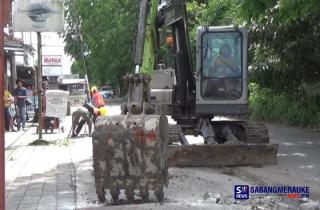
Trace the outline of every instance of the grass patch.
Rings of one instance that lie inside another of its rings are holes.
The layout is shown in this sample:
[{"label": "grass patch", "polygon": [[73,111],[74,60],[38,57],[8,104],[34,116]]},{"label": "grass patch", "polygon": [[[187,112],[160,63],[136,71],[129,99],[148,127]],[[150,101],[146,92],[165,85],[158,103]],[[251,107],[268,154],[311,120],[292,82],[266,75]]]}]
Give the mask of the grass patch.
[{"label": "grass patch", "polygon": [[54,141],[54,144],[60,146],[67,146],[71,145],[71,139],[67,138],[63,138],[65,139],[62,139]]},{"label": "grass patch", "polygon": [[52,145],[63,146],[67,146],[71,145],[71,140],[68,138],[63,138],[65,139],[60,139],[51,141],[41,140],[36,140],[29,144],[31,146],[45,146]]},{"label": "grass patch", "polygon": [[285,94],[277,94],[273,92],[269,89],[259,87],[257,84],[252,83],[249,85],[250,95],[249,100],[250,118],[254,120],[258,120],[283,123],[290,125],[306,127],[319,127],[320,123],[320,108],[319,106],[320,102],[319,97],[308,97],[306,96],[302,97],[292,96]]}]

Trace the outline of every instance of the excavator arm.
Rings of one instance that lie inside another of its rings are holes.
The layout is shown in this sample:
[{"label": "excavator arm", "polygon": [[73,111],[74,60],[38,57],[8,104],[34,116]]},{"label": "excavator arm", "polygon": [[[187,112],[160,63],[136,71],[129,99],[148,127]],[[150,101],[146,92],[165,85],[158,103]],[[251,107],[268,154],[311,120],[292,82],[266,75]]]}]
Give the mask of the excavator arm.
[{"label": "excavator arm", "polygon": [[173,0],[161,1],[160,5],[158,5],[158,1],[154,0],[142,0],[140,4],[140,9],[138,31],[136,41],[136,47],[134,59],[136,67],[135,70],[135,74],[139,73],[151,75],[155,68],[155,62],[159,43],[158,42],[158,32],[161,27],[169,27],[174,38],[174,53],[176,84],[175,96],[173,102],[176,112],[180,115],[188,114],[186,110],[190,110],[189,106],[194,104],[194,95],[192,95],[195,91],[195,81],[192,66],[191,54],[188,36],[187,23],[186,8],[184,0]]},{"label": "excavator arm", "polygon": [[158,4],[157,0],[142,0],[140,3],[140,8],[138,28],[138,32],[136,40],[136,46],[134,58],[134,62],[136,66],[135,73],[149,74],[149,76],[153,72],[155,64],[157,48],[158,44],[157,35],[158,34],[157,27],[156,18],[157,20],[157,14]]}]

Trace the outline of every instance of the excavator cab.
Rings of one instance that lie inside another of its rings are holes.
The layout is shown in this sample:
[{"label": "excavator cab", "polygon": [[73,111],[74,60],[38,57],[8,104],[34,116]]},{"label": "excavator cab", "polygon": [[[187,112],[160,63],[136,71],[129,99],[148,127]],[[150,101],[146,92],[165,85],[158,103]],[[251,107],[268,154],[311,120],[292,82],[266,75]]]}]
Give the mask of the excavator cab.
[{"label": "excavator cab", "polygon": [[197,32],[197,46],[199,50],[197,52],[196,89],[196,113],[201,114],[225,115],[240,114],[246,114],[248,110],[247,67],[247,31],[242,27],[224,26],[218,27],[198,27]]}]

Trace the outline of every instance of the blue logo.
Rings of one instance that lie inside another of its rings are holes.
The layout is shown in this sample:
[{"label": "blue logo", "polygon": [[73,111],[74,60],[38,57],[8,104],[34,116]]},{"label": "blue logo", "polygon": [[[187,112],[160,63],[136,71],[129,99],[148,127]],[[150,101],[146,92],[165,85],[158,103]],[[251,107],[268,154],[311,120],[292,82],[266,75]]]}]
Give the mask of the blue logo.
[{"label": "blue logo", "polygon": [[247,185],[235,185],[234,188],[234,199],[239,200],[245,200],[249,199],[249,186]]}]

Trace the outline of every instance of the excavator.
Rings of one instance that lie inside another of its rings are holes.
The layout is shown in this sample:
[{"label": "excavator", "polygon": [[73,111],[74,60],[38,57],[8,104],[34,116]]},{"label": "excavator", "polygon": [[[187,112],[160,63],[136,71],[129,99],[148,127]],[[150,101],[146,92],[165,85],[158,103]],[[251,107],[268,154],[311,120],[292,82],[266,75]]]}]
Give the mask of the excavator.
[{"label": "excavator", "polygon": [[[135,191],[140,190],[140,196],[143,201],[148,200],[149,192],[153,191],[159,202],[164,200],[163,186],[168,186],[168,167],[204,167],[276,164],[278,145],[269,143],[268,130],[264,125],[237,119],[237,117],[248,114],[247,33],[245,27],[233,26],[198,26],[196,37],[196,68],[193,70],[191,50],[187,26],[186,4],[184,0],[141,0],[135,52],[134,58],[135,66],[134,73],[129,73],[123,77],[128,86],[128,101],[121,106],[121,115],[100,117],[96,122],[92,138],[93,144],[93,162],[96,192],[100,202],[105,202],[105,189],[109,190],[114,203],[119,201],[120,190],[124,190],[127,200],[135,200]],[[172,58],[172,66],[156,65],[161,33],[167,33],[168,57]],[[186,137],[187,135],[203,136],[203,144],[191,144]],[[168,124],[168,117],[173,118],[174,124]]]}]

